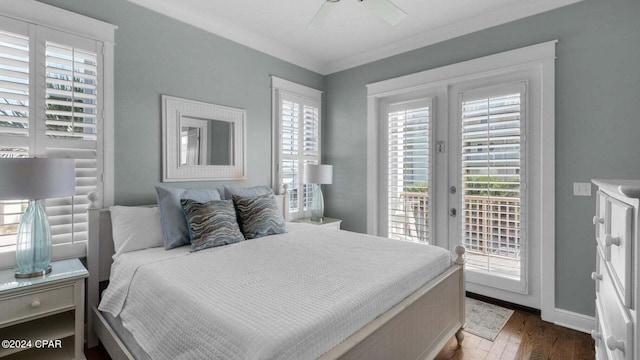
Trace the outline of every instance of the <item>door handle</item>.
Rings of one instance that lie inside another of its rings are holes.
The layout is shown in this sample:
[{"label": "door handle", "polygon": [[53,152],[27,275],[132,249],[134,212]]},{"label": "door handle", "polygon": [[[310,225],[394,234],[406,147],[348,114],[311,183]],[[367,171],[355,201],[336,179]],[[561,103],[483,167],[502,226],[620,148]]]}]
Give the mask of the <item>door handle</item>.
[{"label": "door handle", "polygon": [[450,208],[449,211],[449,216],[454,217],[458,216],[457,215],[457,210],[454,208]]}]

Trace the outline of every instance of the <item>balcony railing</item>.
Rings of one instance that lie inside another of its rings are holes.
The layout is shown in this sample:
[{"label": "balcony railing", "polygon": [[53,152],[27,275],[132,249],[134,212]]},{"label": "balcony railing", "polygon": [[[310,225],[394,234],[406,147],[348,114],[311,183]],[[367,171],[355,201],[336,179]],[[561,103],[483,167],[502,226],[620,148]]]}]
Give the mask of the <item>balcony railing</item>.
[{"label": "balcony railing", "polygon": [[[490,197],[478,195],[466,195],[463,211],[464,221],[462,225],[463,244],[471,254],[516,259],[520,259],[520,199],[508,197]],[[429,203],[428,192],[404,192],[400,196],[403,209],[397,209],[393,215],[389,230],[390,237],[403,240],[418,242],[428,242],[429,226]]]},{"label": "balcony railing", "polygon": [[395,221],[392,221],[390,234],[392,238],[421,243],[428,243],[429,226],[428,222],[429,214],[429,202],[428,193],[424,192],[405,192],[400,194],[401,202],[401,208],[396,210]]},{"label": "balcony railing", "polygon": [[520,258],[520,199],[507,197],[469,196],[465,196],[464,213],[465,221],[462,228],[464,244],[468,251],[486,255],[514,258]]}]

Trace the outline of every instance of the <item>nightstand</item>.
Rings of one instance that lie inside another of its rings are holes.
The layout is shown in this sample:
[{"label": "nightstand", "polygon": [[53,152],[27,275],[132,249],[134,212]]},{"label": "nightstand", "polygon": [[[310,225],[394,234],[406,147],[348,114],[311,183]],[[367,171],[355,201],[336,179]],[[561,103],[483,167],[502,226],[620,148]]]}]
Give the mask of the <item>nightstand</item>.
[{"label": "nightstand", "polygon": [[331,229],[340,230],[340,228],[342,220],[333,218],[324,217],[322,221],[314,221],[310,219],[312,218],[305,218],[294,220],[292,221],[295,222],[300,223],[311,224],[326,227]]},{"label": "nightstand", "polygon": [[44,276],[25,279],[15,279],[14,274],[15,269],[7,269],[0,271],[0,355],[1,359],[84,359],[84,282],[89,273],[78,259],[51,262],[52,272]]}]

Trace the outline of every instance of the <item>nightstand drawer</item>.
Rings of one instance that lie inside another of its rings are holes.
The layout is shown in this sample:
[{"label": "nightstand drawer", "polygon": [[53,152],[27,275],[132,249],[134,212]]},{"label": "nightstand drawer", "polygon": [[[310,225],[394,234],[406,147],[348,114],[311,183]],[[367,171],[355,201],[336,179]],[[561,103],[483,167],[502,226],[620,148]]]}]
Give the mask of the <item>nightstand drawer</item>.
[{"label": "nightstand drawer", "polygon": [[340,230],[341,226],[342,220],[333,218],[326,217],[319,221],[312,220],[309,218],[303,218],[294,220],[291,222],[310,224],[323,227],[334,230]]},{"label": "nightstand drawer", "polygon": [[50,288],[8,297],[0,299],[0,326],[11,323],[19,322],[43,314],[51,313],[60,310],[60,311],[74,307],[74,285],[67,285],[59,287]]}]

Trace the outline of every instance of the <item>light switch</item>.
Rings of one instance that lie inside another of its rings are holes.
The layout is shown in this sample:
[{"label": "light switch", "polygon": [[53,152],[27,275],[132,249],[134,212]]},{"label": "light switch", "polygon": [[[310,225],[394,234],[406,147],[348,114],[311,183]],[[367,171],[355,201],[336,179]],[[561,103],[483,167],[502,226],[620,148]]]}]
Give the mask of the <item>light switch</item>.
[{"label": "light switch", "polygon": [[576,196],[591,196],[591,183],[573,183],[573,195]]}]

